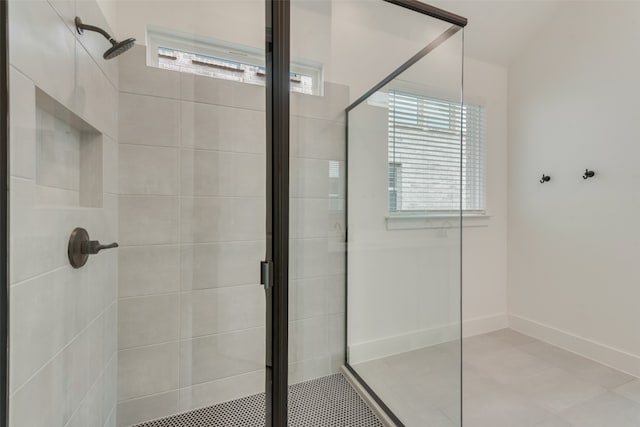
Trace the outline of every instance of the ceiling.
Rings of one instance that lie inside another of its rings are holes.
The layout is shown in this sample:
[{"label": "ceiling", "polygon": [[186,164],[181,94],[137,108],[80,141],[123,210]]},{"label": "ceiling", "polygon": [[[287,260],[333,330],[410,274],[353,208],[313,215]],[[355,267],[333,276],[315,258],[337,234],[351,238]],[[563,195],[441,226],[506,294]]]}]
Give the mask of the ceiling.
[{"label": "ceiling", "polygon": [[519,0],[488,1],[478,0],[472,1],[441,0],[428,3],[468,18],[469,23],[465,30],[465,52],[467,56],[484,61],[508,66],[517,58],[519,54],[530,42],[551,21],[563,2],[557,1],[541,1]]}]

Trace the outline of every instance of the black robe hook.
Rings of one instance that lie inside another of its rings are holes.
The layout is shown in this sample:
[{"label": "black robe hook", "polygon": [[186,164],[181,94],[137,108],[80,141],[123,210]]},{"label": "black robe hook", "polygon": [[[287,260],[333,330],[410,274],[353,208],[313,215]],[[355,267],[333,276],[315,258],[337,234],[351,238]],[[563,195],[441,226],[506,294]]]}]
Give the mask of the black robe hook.
[{"label": "black robe hook", "polygon": [[595,172],[588,169],[586,169],[584,176],[583,174],[583,179],[587,180],[586,179],[594,177],[595,173]]},{"label": "black robe hook", "polygon": [[542,178],[540,179],[540,183],[542,184],[550,181],[551,179],[551,177],[550,176],[546,176],[543,172]]}]

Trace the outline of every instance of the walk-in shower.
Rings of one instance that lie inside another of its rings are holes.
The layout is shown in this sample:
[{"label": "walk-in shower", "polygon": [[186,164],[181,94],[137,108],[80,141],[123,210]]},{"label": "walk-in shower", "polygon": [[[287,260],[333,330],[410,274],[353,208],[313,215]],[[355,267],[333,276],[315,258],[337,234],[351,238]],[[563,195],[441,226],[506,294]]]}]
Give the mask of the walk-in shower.
[{"label": "walk-in shower", "polygon": [[[2,65],[8,76],[9,120],[1,136],[8,189],[4,203],[10,251],[3,316],[9,358],[5,388],[9,427],[198,426],[423,426],[436,415],[441,425],[460,425],[460,218],[463,136],[461,131],[462,45],[465,19],[417,1],[242,1],[1,1]],[[416,370],[415,387],[437,384],[447,399],[429,394],[426,413],[400,405],[395,375],[411,375],[393,366],[393,359],[407,356]],[[416,161],[420,138],[437,138],[440,146],[422,163]],[[410,355],[428,346],[437,346],[438,364]],[[434,205],[436,220],[422,216],[421,197]],[[101,33],[112,45],[105,53],[104,41],[86,31]],[[117,42],[112,29],[132,37]]]}]

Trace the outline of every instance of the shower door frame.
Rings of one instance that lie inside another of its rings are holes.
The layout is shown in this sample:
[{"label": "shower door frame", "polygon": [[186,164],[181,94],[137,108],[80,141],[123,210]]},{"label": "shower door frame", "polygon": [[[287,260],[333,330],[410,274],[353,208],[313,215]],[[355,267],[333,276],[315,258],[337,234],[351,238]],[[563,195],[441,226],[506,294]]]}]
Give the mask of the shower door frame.
[{"label": "shower door frame", "polygon": [[290,82],[290,0],[265,0],[266,11],[265,15],[266,113],[266,164],[266,256],[264,262],[268,268],[262,281],[265,286],[266,310],[265,422],[267,427],[288,426],[288,340],[289,284],[288,280],[289,258],[289,162]]},{"label": "shower door frame", "polygon": [[0,422],[2,426],[9,426],[8,408],[9,366],[8,354],[9,350],[9,338],[8,329],[9,315],[8,311],[9,307],[9,232],[9,135],[9,37],[8,16],[8,0],[0,0],[0,190],[2,194],[0,198],[0,385]]}]

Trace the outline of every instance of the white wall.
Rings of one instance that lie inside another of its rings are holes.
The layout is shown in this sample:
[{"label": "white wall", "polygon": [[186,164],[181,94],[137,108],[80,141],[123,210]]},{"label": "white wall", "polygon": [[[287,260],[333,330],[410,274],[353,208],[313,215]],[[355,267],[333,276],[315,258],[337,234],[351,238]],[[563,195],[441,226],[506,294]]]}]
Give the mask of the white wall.
[{"label": "white wall", "polygon": [[[511,326],[636,375],[640,375],[640,329],[638,325],[638,303],[640,296],[638,261],[640,230],[636,223],[640,199],[638,161],[640,154],[638,119],[640,103],[637,93],[640,60],[637,54],[637,42],[640,37],[640,4],[631,2],[584,3],[566,8],[539,36],[511,67],[509,83],[509,225],[508,248],[509,307]],[[596,171],[595,178],[584,181],[581,176],[586,167]],[[552,181],[541,186],[537,181],[543,172],[552,176]]]},{"label": "white wall", "polygon": [[508,107],[507,98],[508,70],[504,67],[468,58],[465,61],[465,85],[464,90],[466,102],[472,103],[477,102],[486,107],[487,133],[487,213],[489,218],[485,223],[486,227],[468,227],[474,224],[475,220],[463,220],[463,271],[462,275],[463,291],[463,333],[468,336],[506,327],[507,300],[506,296],[507,282],[507,138],[508,131],[507,120]]}]

